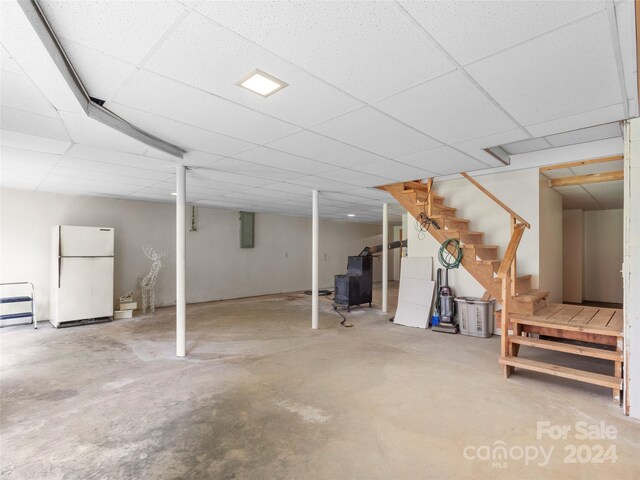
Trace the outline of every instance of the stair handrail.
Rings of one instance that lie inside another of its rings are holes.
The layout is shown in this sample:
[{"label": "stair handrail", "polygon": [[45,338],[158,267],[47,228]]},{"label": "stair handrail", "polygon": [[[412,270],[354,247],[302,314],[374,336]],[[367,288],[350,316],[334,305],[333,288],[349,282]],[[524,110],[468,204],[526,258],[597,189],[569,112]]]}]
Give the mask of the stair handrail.
[{"label": "stair handrail", "polygon": [[479,183],[473,178],[465,172],[460,172],[462,176],[468,180],[501,207],[510,214],[510,216],[516,219],[522,224],[526,226],[526,228],[530,228],[530,224],[522,217],[519,215],[499,199],[488,190]]},{"label": "stair handrail", "polygon": [[497,273],[497,277],[502,278],[506,277],[516,256],[516,252],[524,232],[525,225],[521,223],[515,226],[510,241],[508,245],[503,259],[500,265]]}]

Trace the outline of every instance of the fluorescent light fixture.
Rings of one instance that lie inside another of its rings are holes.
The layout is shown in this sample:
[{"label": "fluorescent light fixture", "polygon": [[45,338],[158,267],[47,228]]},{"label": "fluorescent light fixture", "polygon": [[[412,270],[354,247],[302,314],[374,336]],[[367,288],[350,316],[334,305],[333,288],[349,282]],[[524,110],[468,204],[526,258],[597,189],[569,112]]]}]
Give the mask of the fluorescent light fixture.
[{"label": "fluorescent light fixture", "polygon": [[355,214],[351,213],[346,215],[349,217],[355,217]]},{"label": "fluorescent light fixture", "polygon": [[177,196],[177,193],[175,192],[173,192],[169,195],[176,196]]},{"label": "fluorescent light fixture", "polygon": [[288,84],[256,68],[252,73],[238,82],[237,85],[265,97],[265,98],[288,86]]}]

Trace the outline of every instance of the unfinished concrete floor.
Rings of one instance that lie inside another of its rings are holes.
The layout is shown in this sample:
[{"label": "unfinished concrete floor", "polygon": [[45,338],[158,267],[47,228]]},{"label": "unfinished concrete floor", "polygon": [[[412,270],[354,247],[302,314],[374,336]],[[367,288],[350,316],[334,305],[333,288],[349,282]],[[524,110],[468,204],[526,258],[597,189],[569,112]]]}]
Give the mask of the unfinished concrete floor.
[{"label": "unfinished concrete floor", "polygon": [[[612,404],[610,390],[532,373],[517,373],[505,381],[497,364],[499,340],[454,336],[393,325],[377,308],[356,310],[349,316],[354,328],[342,328],[327,299],[321,299],[320,330],[310,330],[310,299],[301,293],[191,305],[188,309],[188,358],[174,357],[174,308],[164,308],[149,316],[96,325],[56,330],[44,322],[38,332],[22,326],[2,330],[1,383],[1,474],[6,479],[387,479],[591,478],[634,479],[640,476],[640,424],[624,417],[620,409]],[[565,439],[537,438],[537,421],[572,428]],[[597,426],[605,421],[610,439],[576,440],[576,428]],[[486,459],[503,446],[508,450],[506,458]]]}]

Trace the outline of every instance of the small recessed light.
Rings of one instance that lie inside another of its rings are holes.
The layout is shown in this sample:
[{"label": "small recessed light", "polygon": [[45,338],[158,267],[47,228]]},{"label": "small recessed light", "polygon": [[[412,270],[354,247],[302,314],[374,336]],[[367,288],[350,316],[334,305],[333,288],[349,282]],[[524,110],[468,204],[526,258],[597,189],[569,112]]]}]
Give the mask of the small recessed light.
[{"label": "small recessed light", "polygon": [[237,85],[260,95],[266,98],[276,92],[288,86],[288,84],[260,70],[256,69],[248,76],[239,81]]},{"label": "small recessed light", "polygon": [[355,214],[351,213],[346,215],[349,217],[355,217]]},{"label": "small recessed light", "polygon": [[175,192],[173,192],[169,195],[176,196],[177,196],[177,193]]}]

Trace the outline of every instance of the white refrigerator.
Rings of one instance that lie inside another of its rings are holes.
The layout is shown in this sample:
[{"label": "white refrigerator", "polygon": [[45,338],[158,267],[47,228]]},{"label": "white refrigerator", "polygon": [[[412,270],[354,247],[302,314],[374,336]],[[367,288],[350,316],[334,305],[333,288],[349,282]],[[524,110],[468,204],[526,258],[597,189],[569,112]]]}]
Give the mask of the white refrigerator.
[{"label": "white refrigerator", "polygon": [[54,226],[52,230],[52,260],[50,322],[57,327],[111,319],[113,315],[114,241],[114,227]]}]

